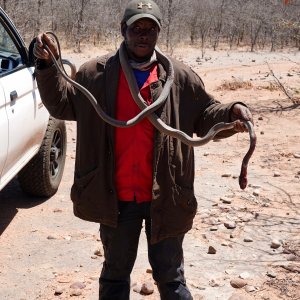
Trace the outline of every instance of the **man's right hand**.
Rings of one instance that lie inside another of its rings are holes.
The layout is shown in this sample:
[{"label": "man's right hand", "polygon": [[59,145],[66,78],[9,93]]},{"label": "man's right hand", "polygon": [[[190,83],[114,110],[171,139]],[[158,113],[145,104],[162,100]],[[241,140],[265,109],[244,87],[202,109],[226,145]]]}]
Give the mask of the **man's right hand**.
[{"label": "man's right hand", "polygon": [[54,55],[57,60],[58,56],[58,52],[57,47],[54,41],[45,33],[41,33],[36,37],[36,41],[34,45],[33,52],[34,56],[39,59],[44,60],[49,67],[52,63],[52,59],[48,51],[44,48],[44,44],[48,46],[51,51]]}]

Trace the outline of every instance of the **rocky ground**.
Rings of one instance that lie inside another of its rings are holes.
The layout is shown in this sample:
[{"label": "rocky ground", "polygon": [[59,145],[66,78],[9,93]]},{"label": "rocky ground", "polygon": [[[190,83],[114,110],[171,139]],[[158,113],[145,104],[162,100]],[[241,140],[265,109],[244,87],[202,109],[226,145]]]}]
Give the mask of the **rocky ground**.
[{"label": "rocky ground", "polygon": [[[202,77],[208,91],[224,102],[239,100],[248,104],[254,115],[256,132],[258,137],[257,147],[249,166],[249,185],[244,191],[240,190],[237,177],[239,173],[242,158],[248,149],[249,141],[248,134],[239,134],[225,140],[212,142],[201,148],[196,148],[196,170],[195,189],[199,207],[192,230],[185,237],[185,266],[187,282],[195,299],[217,300],[252,299],[274,300],[279,299],[300,299],[300,145],[300,107],[298,98],[300,94],[300,52],[292,51],[277,53],[230,51],[206,52],[203,59],[199,51],[190,48],[173,52],[174,56],[188,64]],[[58,193],[49,200],[33,199],[22,193],[16,179],[0,192],[0,283],[1,299],[25,300],[38,299],[97,299],[99,273],[103,262],[101,241],[98,233],[99,225],[79,220],[72,215],[72,205],[69,197],[75,154],[76,133],[75,124],[68,121],[68,154],[64,176]],[[160,299],[156,287],[151,277],[151,270],[148,263],[145,236],[142,235],[138,256],[132,276],[132,287],[131,300]],[[90,51],[79,55],[66,52],[65,57],[70,59],[78,65],[100,51]]]}]

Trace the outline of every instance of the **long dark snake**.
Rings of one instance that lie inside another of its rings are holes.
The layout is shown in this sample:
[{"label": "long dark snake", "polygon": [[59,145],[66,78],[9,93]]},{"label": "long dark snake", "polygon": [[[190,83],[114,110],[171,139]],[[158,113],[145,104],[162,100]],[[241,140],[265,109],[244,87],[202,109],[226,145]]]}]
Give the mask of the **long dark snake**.
[{"label": "long dark snake", "polygon": [[[154,112],[165,103],[169,94],[174,78],[174,70],[171,61],[156,47],[155,49],[158,59],[165,67],[167,71],[167,79],[163,89],[158,99],[148,106],[144,101],[139,91],[132,69],[129,65],[124,43],[123,42],[119,50],[119,55],[121,66],[127,79],[132,96],[135,102],[141,110],[141,112],[133,118],[127,121],[116,120],[105,113],[97,102],[93,95],[85,88],[72,79],[75,79],[76,70],[75,66],[67,61],[61,59],[61,51],[58,39],[54,33],[50,31],[45,33],[53,36],[57,44],[59,55],[57,60],[47,45],[44,42],[44,47],[49,53],[54,64],[65,80],[82,92],[88,99],[100,117],[107,123],[115,127],[120,127],[124,128],[133,126],[139,122],[146,116],[156,129],[162,133],[178,139],[188,146],[202,146],[210,141],[221,131],[233,129],[235,126],[235,122],[227,123],[222,122],[213,126],[203,138],[192,138],[182,131],[173,128],[164,123]],[[249,161],[255,149],[256,143],[256,136],[253,125],[250,121],[243,121],[248,130],[250,138],[250,146],[246,154],[243,159],[239,179],[239,184],[241,189],[245,189],[247,185],[247,170]],[[71,77],[68,76],[62,64],[68,64],[71,68]]]}]

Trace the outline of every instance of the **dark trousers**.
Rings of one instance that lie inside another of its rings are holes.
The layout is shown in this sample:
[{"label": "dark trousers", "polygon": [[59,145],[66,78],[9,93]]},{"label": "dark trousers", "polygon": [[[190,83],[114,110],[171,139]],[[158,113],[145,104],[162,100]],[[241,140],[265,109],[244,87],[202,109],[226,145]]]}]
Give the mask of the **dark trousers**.
[{"label": "dark trousers", "polygon": [[130,299],[130,276],[136,259],[138,246],[143,220],[145,220],[146,233],[148,244],[148,257],[153,273],[153,278],[156,282],[162,300],[174,300],[178,299],[185,300],[191,300],[192,297],[185,283],[183,263],[183,253],[182,244],[184,235],[166,239],[158,243],[151,245],[150,242],[151,227],[150,210],[151,203],[123,202],[119,201],[119,216],[118,227],[114,228],[103,225],[100,226],[100,235],[104,250],[104,262],[100,278],[99,297],[100,300],[126,300]]}]

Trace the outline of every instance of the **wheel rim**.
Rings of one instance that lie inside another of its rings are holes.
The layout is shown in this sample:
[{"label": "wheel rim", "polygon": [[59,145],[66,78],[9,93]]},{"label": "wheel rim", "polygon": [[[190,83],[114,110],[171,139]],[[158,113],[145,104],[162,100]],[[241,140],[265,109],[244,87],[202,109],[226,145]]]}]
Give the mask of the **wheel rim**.
[{"label": "wheel rim", "polygon": [[59,173],[60,171],[60,167],[64,149],[63,148],[63,137],[61,132],[58,128],[54,133],[51,145],[50,154],[50,169],[49,171],[52,178],[56,177]]}]

